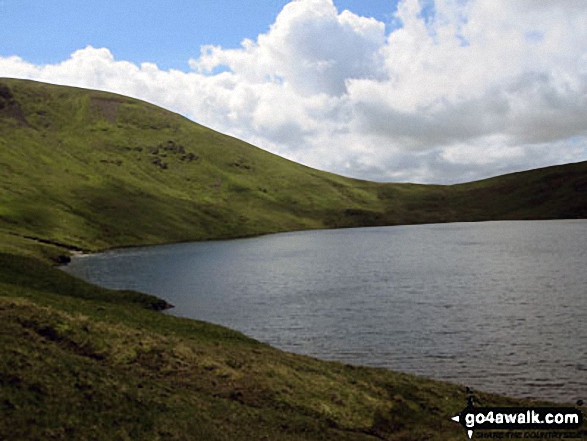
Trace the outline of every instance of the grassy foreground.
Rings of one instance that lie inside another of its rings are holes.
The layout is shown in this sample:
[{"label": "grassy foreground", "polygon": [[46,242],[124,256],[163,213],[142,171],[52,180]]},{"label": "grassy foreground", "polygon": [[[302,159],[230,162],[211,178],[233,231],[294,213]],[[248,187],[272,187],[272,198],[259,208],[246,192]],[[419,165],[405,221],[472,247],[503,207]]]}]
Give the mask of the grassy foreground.
[{"label": "grassy foreground", "polygon": [[[110,291],[87,284],[32,258],[1,254],[0,262],[0,439],[15,440],[21,439],[236,440],[463,440],[464,430],[449,419],[464,407],[466,394],[463,387],[379,369],[356,367],[285,353],[225,328],[196,321],[176,318],[152,310],[152,298],[135,293]],[[522,401],[481,394],[484,404],[522,405]]]},{"label": "grassy foreground", "polygon": [[[464,430],[449,419],[465,406],[465,388],[381,369],[354,367],[281,352],[223,327],[164,315],[157,311],[167,306],[163,300],[135,292],[105,290],[71,277],[50,265],[73,250],[94,251],[110,247],[235,237],[298,229],[497,219],[587,218],[587,163],[547,168],[454,186],[383,184],[349,179],[295,164],[148,104],[122,96],[18,80],[0,79],[0,440],[47,439],[346,440],[465,440]],[[524,405],[524,401],[480,394],[484,405]]]}]

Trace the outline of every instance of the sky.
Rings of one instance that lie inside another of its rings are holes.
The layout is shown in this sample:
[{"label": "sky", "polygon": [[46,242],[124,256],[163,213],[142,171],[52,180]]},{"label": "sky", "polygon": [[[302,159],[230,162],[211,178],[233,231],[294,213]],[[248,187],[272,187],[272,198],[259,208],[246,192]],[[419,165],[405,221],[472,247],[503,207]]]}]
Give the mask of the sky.
[{"label": "sky", "polygon": [[351,177],[381,181],[449,184],[464,182],[521,170],[587,160],[587,4],[582,0],[273,0],[246,2],[233,0],[97,1],[90,3],[71,0],[0,0],[0,77],[22,78],[109,91],[143,99],[181,114],[197,122],[303,164]]}]

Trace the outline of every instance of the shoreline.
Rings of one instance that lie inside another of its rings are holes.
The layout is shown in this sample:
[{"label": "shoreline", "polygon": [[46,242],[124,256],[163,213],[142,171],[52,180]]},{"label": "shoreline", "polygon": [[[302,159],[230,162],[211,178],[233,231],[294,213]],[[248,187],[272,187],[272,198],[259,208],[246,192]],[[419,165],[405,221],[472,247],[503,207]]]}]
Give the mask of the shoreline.
[{"label": "shoreline", "polygon": [[[564,219],[560,220],[549,220],[549,222],[566,223],[578,223],[582,224],[587,222],[585,219]],[[507,395],[513,398],[529,399],[529,397],[533,398],[547,400],[545,399],[553,400],[553,398],[549,398],[545,396],[541,398],[536,398],[536,395]],[[357,366],[367,366],[370,364],[363,362],[350,362],[345,360],[328,358],[318,358],[322,360],[336,360],[345,363],[351,363]],[[286,347],[280,347],[282,350],[289,351],[293,350],[295,354],[308,355],[319,357],[321,356],[305,352],[297,352],[293,349]],[[570,399],[561,398],[555,399],[559,402],[564,402],[569,403],[573,401],[573,398]],[[331,231],[331,229],[326,229],[322,230],[306,230],[306,232],[318,232],[322,231],[327,232]],[[394,370],[393,368],[381,365],[377,366],[370,365],[373,367]],[[487,221],[486,223],[509,223],[512,221]],[[210,319],[198,319],[184,315],[179,317],[208,321]],[[504,392],[496,390],[492,390],[492,393],[504,393]],[[441,379],[444,377],[433,377],[427,376],[427,378],[434,378]],[[172,245],[174,244],[159,244],[154,246]],[[276,234],[289,234],[293,232],[284,232]],[[359,229],[367,228],[371,229],[373,227],[359,227]],[[230,324],[226,324],[222,323],[221,325],[230,327]],[[533,221],[513,221],[516,222],[535,222]],[[193,241],[193,243],[200,243],[203,241]],[[435,225],[446,225],[445,223]],[[239,329],[246,329],[241,326]],[[129,249],[135,248],[137,247],[129,247]],[[378,228],[387,228],[385,227],[375,227]],[[479,224],[477,222],[470,224]],[[409,371],[400,371],[404,373]],[[429,226],[434,224],[426,224]],[[220,241],[224,241],[227,239],[223,239]],[[120,248],[120,250],[124,250],[124,248]],[[560,378],[567,378],[563,376]],[[569,395],[566,393],[565,397]],[[177,316],[172,313],[171,315]]]}]

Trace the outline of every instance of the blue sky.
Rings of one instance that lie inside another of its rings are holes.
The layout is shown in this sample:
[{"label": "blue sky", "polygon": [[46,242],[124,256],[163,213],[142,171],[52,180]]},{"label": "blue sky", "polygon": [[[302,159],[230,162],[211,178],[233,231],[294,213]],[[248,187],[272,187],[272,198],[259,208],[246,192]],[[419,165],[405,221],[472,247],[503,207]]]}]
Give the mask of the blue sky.
[{"label": "blue sky", "polygon": [[[54,63],[64,60],[73,52],[88,46],[109,48],[115,57],[137,63],[153,62],[163,69],[172,69],[188,70],[188,59],[199,56],[201,45],[219,45],[225,48],[237,48],[244,38],[254,39],[260,34],[266,32],[288,0],[269,0],[253,1],[231,0],[163,0],[150,1],[128,0],[99,0],[91,3],[78,0],[0,0],[0,56],[17,55],[33,63],[40,64]],[[390,23],[398,0],[339,0],[334,2],[340,11],[347,9],[363,16],[373,17],[386,23]]]},{"label": "blue sky", "polygon": [[114,92],[139,98],[182,114],[197,122],[303,164],[352,177],[383,181],[434,183],[463,182],[521,170],[587,160],[587,0],[268,0],[253,2],[230,0],[107,1],[87,2],[76,0],[0,0],[0,77],[15,77]]}]

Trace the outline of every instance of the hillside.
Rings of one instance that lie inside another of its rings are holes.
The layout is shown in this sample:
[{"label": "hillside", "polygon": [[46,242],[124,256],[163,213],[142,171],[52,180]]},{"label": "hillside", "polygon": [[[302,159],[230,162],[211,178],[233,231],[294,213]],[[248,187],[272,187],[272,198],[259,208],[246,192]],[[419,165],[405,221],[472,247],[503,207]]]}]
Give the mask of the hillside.
[{"label": "hillside", "polygon": [[[464,430],[449,419],[464,406],[466,398],[464,387],[378,369],[352,367],[282,352],[223,327],[169,316],[156,311],[166,307],[162,300],[136,292],[107,290],[82,282],[49,265],[73,250],[94,251],[110,247],[235,237],[301,229],[500,219],[587,218],[587,163],[569,164],[452,186],[374,183],[341,177],[296,164],[144,102],[114,94],[0,78],[0,409],[0,439],[289,440],[439,440],[464,439]],[[484,405],[525,405],[525,401],[480,394]]]},{"label": "hillside", "polygon": [[266,152],[246,143],[203,127],[178,115],[137,100],[107,93],[20,80],[0,79],[0,234],[11,233],[10,243],[27,236],[90,251],[116,246],[233,237],[300,229],[498,219],[534,219],[587,217],[587,162],[512,174],[473,183],[450,186],[375,183],[351,179],[305,167]]},{"label": "hillside", "polygon": [[0,207],[0,230],[13,232],[23,236],[36,237],[88,250],[136,244],[242,236],[279,231],[322,227],[335,221],[341,210],[377,206],[376,184],[347,179],[301,166],[196,124],[178,115],[137,100],[105,93],[13,80],[1,80],[0,85]]}]

